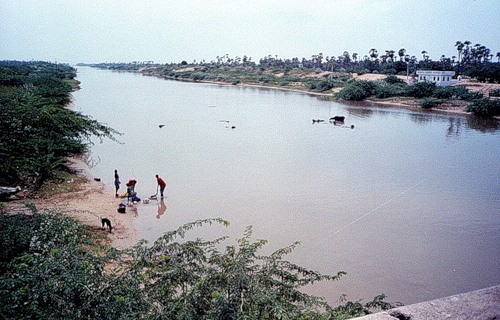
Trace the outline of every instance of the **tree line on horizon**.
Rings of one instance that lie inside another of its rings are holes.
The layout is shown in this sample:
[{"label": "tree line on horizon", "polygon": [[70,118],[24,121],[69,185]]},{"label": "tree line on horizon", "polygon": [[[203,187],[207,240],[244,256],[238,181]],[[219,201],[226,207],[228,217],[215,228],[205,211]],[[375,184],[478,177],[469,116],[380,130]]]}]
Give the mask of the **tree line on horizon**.
[{"label": "tree line on horizon", "polygon": [[[308,58],[283,58],[270,54],[261,58],[256,62],[246,55],[231,57],[227,54],[218,56],[209,62],[202,60],[189,63],[184,60],[179,63],[183,65],[208,65],[238,67],[253,67],[289,69],[300,68],[336,72],[346,72],[362,74],[367,73],[378,73],[400,75],[414,74],[417,69],[456,71],[456,76],[463,75],[475,78],[482,82],[493,82],[500,83],[500,51],[494,55],[491,49],[478,43],[472,46],[472,41],[457,41],[454,46],[458,54],[450,57],[443,55],[436,61],[431,59],[426,50],[421,51],[421,58],[409,54],[405,48],[394,50],[389,49],[382,52],[373,47],[363,56],[357,53],[351,53],[344,51],[340,56],[326,56],[322,53],[315,54]],[[119,69],[118,65],[123,65],[130,69],[131,65],[140,68],[145,65],[155,65],[154,61],[133,61],[129,63],[107,63],[91,64],[95,66],[115,65],[115,69]]]}]

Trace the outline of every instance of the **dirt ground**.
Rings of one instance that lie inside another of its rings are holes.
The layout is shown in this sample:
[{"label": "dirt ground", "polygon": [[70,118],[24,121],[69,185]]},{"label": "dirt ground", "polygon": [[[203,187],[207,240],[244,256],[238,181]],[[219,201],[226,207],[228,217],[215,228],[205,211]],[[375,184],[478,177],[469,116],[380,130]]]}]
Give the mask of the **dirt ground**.
[{"label": "dirt ground", "polygon": [[[28,212],[23,203],[27,201],[33,202],[39,211],[55,209],[64,213],[85,225],[98,232],[108,235],[112,246],[118,249],[124,249],[135,245],[139,239],[137,231],[134,226],[133,221],[136,217],[133,206],[127,207],[125,215],[116,211],[121,200],[115,198],[114,191],[102,182],[95,181],[88,166],[82,159],[72,158],[69,161],[69,167],[77,172],[79,176],[86,178],[87,181],[82,183],[69,180],[64,183],[78,183],[76,191],[68,192],[61,192],[49,197],[38,198],[29,198],[11,201],[6,202],[8,212]],[[102,229],[101,218],[107,217],[111,222],[113,227],[111,234],[106,230]]]}]

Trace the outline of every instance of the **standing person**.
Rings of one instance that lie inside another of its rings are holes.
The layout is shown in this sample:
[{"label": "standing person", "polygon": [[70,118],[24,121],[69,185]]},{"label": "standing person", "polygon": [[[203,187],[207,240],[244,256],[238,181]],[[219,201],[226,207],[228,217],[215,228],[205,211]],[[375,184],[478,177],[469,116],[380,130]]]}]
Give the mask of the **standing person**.
[{"label": "standing person", "polygon": [[114,170],[114,176],[115,192],[115,196],[118,197],[118,191],[120,187],[120,183],[121,184],[117,170]]},{"label": "standing person", "polygon": [[164,196],[164,189],[166,188],[166,184],[164,180],[162,178],[161,179],[157,173],[155,176],[157,180],[157,183],[160,188],[160,193],[162,200]]}]

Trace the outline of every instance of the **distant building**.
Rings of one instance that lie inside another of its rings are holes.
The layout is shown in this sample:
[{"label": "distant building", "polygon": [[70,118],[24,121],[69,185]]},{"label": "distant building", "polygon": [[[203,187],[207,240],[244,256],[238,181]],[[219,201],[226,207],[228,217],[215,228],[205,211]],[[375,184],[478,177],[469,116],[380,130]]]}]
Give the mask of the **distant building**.
[{"label": "distant building", "polygon": [[452,83],[452,78],[455,74],[455,72],[453,71],[446,71],[426,70],[418,70],[416,71],[418,78],[418,82],[432,82],[436,84],[438,86],[450,86]]}]

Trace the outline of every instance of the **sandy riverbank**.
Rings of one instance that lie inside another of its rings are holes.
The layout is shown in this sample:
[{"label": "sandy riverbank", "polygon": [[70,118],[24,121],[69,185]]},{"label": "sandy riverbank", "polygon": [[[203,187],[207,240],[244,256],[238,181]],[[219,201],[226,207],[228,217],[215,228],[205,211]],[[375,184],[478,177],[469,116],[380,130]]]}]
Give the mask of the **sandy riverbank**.
[{"label": "sandy riverbank", "polygon": [[[138,233],[134,226],[134,220],[136,216],[132,207],[128,207],[125,214],[118,213],[117,208],[120,200],[114,197],[114,191],[111,187],[100,181],[95,181],[87,164],[81,159],[77,157],[68,159],[68,166],[76,172],[78,176],[85,178],[86,182],[78,183],[70,180],[62,183],[75,183],[76,191],[64,192],[60,192],[52,196],[39,198],[32,198],[28,197],[21,200],[16,200],[7,202],[7,211],[14,213],[27,211],[24,207],[23,202],[28,201],[34,203],[39,211],[50,210],[54,209],[63,212],[83,224],[88,226],[97,232],[108,235],[112,246],[119,249],[124,249],[135,245],[138,241]],[[113,228],[111,233],[102,229],[101,217],[105,217],[111,220]]]}]

